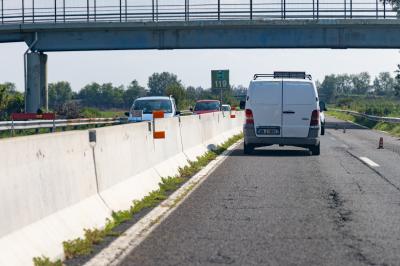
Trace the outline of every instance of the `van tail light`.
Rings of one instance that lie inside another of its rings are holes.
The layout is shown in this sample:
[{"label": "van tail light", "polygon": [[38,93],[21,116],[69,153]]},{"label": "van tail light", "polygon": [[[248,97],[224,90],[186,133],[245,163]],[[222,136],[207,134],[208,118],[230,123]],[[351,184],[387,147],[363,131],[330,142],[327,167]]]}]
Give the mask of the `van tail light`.
[{"label": "van tail light", "polygon": [[246,120],[246,124],[254,124],[254,120],[252,111],[251,109],[247,109],[245,110]]},{"label": "van tail light", "polygon": [[311,117],[310,126],[319,126],[320,112],[319,110],[313,110],[312,113]]}]

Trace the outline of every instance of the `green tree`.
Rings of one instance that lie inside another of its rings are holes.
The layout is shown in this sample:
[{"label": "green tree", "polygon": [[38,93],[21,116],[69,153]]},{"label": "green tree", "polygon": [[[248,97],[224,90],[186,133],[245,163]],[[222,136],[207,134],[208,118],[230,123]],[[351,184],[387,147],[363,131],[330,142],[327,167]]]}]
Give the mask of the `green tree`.
[{"label": "green tree", "polygon": [[167,87],[166,92],[167,95],[171,95],[174,97],[178,109],[183,109],[187,108],[189,104],[186,95],[186,91],[184,87],[180,84],[171,84]]},{"label": "green tree", "polygon": [[389,72],[382,72],[374,79],[373,86],[375,94],[380,95],[389,95],[393,94],[394,89],[395,81],[392,77]]},{"label": "green tree", "polygon": [[333,74],[326,76],[321,84],[318,89],[319,91],[319,95],[322,100],[329,103],[334,101],[337,95],[337,80],[335,75]]},{"label": "green tree", "polygon": [[70,83],[65,81],[60,81],[62,82],[50,83],[48,86],[49,103],[49,107],[52,109],[56,109],[61,105],[71,100],[73,95],[73,94]]},{"label": "green tree", "polygon": [[82,106],[100,107],[101,103],[101,85],[97,83],[93,82],[93,83],[87,85],[79,91],[78,97],[82,102]]},{"label": "green tree", "polygon": [[148,82],[148,86],[150,90],[148,95],[155,96],[159,96],[166,95],[166,90],[168,86],[173,85],[177,85],[175,84],[181,85],[181,81],[177,79],[177,75],[167,72],[163,72],[161,73],[153,73],[149,78]]},{"label": "green tree", "polygon": [[400,96],[400,63],[397,67],[399,68],[394,72],[396,73],[395,80],[394,93],[396,96]]},{"label": "green tree", "polygon": [[371,77],[368,72],[361,72],[361,73],[350,76],[352,77],[353,87],[354,85],[353,93],[360,95],[365,94],[370,90],[370,85]]},{"label": "green tree", "polygon": [[346,95],[350,94],[353,89],[353,84],[351,76],[347,74],[340,74],[336,76],[336,86],[337,94],[340,95]]},{"label": "green tree", "polygon": [[17,91],[16,92],[16,88],[15,84],[11,83],[3,83],[5,84],[0,84],[0,120],[6,120],[10,119],[10,115],[14,112],[21,112],[24,108],[24,98],[23,94]]},{"label": "green tree", "polygon": [[400,17],[400,0],[379,0],[383,3],[386,4],[386,3],[391,5],[393,10],[397,12],[397,16]]},{"label": "green tree", "polygon": [[129,108],[132,104],[134,100],[140,97],[146,96],[147,92],[144,87],[140,86],[137,80],[133,80],[129,85],[127,89],[124,93],[124,104],[125,108]]}]

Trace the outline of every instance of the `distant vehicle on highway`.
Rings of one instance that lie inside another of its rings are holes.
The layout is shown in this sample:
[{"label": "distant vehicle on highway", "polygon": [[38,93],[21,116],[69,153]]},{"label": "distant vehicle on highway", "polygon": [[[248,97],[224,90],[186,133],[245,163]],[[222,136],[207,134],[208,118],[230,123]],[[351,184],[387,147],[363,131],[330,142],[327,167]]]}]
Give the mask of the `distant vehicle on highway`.
[{"label": "distant vehicle on highway", "polygon": [[220,101],[216,100],[200,100],[196,102],[193,112],[195,114],[201,114],[215,112],[221,111],[221,106]]},{"label": "distant vehicle on highway", "polygon": [[324,112],[327,111],[328,111],[326,107],[326,105],[324,101],[319,101],[320,113],[321,132],[321,135],[325,135],[325,116]]},{"label": "distant vehicle on highway", "polygon": [[228,104],[222,104],[221,110],[224,111],[231,111],[231,106]]},{"label": "distant vehicle on highway", "polygon": [[130,112],[125,113],[128,117],[128,121],[131,122],[149,121],[153,119],[153,111],[164,111],[164,117],[172,117],[176,116],[180,114],[176,107],[175,101],[173,97],[161,96],[152,96],[150,97],[142,97],[135,100],[131,108]]},{"label": "distant vehicle on highway", "polygon": [[244,153],[249,154],[253,151],[255,147],[266,146],[277,144],[281,146],[287,145],[308,148],[313,155],[320,155],[320,142],[319,138],[320,122],[320,114],[318,102],[318,95],[315,84],[312,80],[311,76],[303,72],[274,72],[274,74],[256,74],[251,82],[247,93],[246,100],[241,102],[241,108],[245,106],[244,145]]}]

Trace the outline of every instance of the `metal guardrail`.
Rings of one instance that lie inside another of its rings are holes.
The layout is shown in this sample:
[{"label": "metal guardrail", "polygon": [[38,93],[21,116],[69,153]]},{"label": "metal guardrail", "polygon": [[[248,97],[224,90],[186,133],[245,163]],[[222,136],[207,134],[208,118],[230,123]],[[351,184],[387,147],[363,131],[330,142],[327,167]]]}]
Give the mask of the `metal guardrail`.
[{"label": "metal guardrail", "polygon": [[90,118],[88,119],[71,119],[49,120],[42,120],[20,121],[6,121],[0,122],[0,131],[9,131],[13,132],[15,130],[39,129],[44,128],[49,128],[54,133],[56,128],[74,126],[74,127],[78,126],[97,125],[107,125],[123,123],[123,119],[117,118],[119,119],[113,118]]},{"label": "metal guardrail", "polygon": [[331,110],[345,113],[360,117],[362,117],[369,120],[379,122],[396,123],[400,123],[400,118],[394,117],[384,117],[369,115],[362,113],[357,112],[355,111],[347,110],[335,109],[331,109]]},{"label": "metal guardrail", "polygon": [[296,1],[286,0],[241,0],[235,1],[219,0],[110,0],[11,0],[0,0],[0,24],[60,23],[77,22],[117,22],[140,21],[178,21],[201,20],[242,20],[265,19],[351,19],[355,18],[374,19],[392,19],[399,18],[399,11],[394,11],[391,5],[378,0],[300,0]]}]

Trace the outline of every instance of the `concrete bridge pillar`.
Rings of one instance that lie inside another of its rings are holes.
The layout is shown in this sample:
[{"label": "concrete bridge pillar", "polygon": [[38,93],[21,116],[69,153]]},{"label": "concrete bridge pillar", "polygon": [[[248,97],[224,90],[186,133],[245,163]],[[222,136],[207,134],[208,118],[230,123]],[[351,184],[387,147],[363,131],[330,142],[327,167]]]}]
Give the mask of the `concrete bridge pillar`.
[{"label": "concrete bridge pillar", "polygon": [[43,111],[48,111],[48,96],[47,73],[47,61],[48,55],[41,53],[33,52],[27,54],[26,62],[26,85],[25,112],[32,113],[36,113],[40,109]]}]

